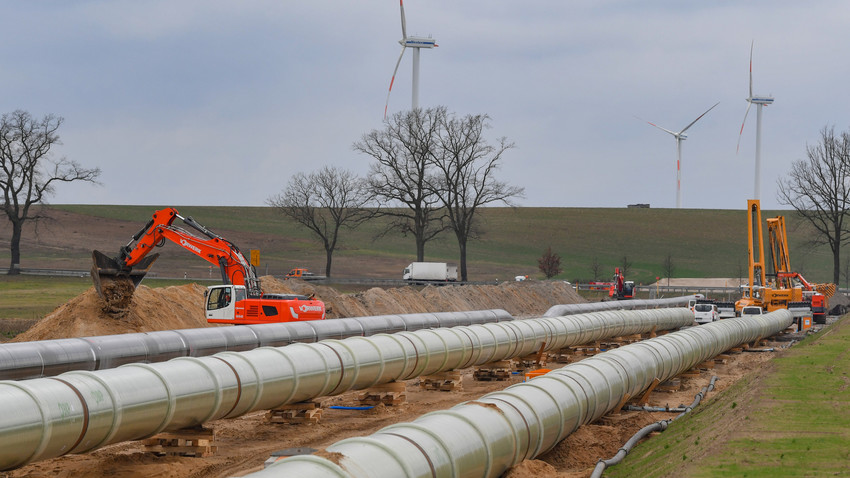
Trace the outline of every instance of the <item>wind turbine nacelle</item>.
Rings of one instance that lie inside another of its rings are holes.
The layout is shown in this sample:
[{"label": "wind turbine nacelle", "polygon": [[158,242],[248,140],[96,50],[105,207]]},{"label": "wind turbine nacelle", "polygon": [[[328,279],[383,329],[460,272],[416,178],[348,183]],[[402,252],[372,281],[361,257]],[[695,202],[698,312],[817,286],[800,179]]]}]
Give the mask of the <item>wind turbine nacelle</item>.
[{"label": "wind turbine nacelle", "polygon": [[676,135],[675,135],[677,139],[682,140],[686,140],[688,137],[689,136],[685,133],[680,133]]},{"label": "wind turbine nacelle", "polygon": [[773,103],[774,102],[774,98],[770,97],[754,97],[750,99],[751,103],[755,104],[768,105]]},{"label": "wind turbine nacelle", "polygon": [[398,41],[403,47],[419,48],[433,48],[438,46],[433,38],[413,37],[408,37]]}]

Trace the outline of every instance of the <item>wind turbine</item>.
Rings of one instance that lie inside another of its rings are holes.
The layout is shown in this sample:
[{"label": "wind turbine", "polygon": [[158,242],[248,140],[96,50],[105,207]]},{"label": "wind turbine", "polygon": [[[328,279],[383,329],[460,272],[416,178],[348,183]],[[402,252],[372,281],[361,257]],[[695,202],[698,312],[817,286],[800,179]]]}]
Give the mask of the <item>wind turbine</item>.
[{"label": "wind turbine", "polygon": [[746,99],[748,104],[739,134],[738,144],[736,150],[736,155],[740,147],[740,143],[747,116],[751,106],[757,104],[757,116],[756,136],[755,159],[754,199],[760,199],[760,176],[761,148],[762,110],[763,106],[772,104],[775,98],[768,96],[757,96],[753,94],[752,62],[754,41],[751,44],[749,76],[749,95]]},{"label": "wind turbine", "polygon": [[433,38],[416,37],[412,36],[408,37],[406,30],[406,22],[403,4],[403,0],[400,0],[402,39],[398,41],[402,47],[390,84],[385,107],[384,119],[386,116],[388,103],[395,77],[406,48],[413,48],[412,107],[414,110],[418,108],[419,92],[419,73],[420,51],[423,47],[430,49],[438,46]]},{"label": "wind turbine", "polygon": [[682,151],[682,141],[687,139],[687,134],[684,133],[706,114],[720,103],[716,103],[684,128],[678,132],[675,132],[661,127],[651,122],[647,121],[646,122],[651,125],[674,136],[677,142],[677,187],[676,208],[681,208],[681,173]]}]

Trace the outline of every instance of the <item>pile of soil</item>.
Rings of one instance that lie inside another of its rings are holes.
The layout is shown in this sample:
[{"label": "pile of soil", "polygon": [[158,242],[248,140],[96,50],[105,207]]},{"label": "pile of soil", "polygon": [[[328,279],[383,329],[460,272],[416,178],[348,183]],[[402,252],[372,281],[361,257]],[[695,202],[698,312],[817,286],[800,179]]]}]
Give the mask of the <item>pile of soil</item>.
[{"label": "pile of soil", "polygon": [[[420,289],[409,287],[386,289],[375,288],[353,295],[341,294],[334,289],[297,280],[280,281],[270,276],[261,278],[263,290],[270,293],[312,294],[326,303],[327,319],[392,314],[475,310],[501,308],[516,316],[541,315],[552,305],[585,302],[574,290],[563,282],[506,282],[499,285],[430,286]],[[28,341],[217,326],[206,322],[203,309],[203,296],[205,288],[196,284],[153,289],[142,285],[137,288],[125,315],[117,318],[103,310],[103,304],[93,287],[71,300],[40,320],[30,329],[16,337],[14,341]]]}]

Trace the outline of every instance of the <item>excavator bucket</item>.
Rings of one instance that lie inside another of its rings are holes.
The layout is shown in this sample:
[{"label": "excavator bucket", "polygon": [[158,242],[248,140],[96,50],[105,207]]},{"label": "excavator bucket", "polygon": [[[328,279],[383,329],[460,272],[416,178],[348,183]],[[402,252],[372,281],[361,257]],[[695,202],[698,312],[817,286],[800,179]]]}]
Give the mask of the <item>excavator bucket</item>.
[{"label": "excavator bucket", "polygon": [[116,260],[94,249],[92,255],[93,261],[91,276],[96,290],[103,302],[103,310],[114,316],[120,316],[126,313],[131,302],[133,294],[136,288],[148,272],[154,261],[158,258],[159,254],[154,254],[144,258],[135,266],[128,269]]}]

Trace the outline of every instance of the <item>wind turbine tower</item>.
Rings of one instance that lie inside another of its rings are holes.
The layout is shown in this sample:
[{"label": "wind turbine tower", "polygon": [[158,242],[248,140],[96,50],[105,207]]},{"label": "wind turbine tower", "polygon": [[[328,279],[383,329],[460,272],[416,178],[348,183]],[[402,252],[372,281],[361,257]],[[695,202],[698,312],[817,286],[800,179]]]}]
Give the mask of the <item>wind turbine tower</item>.
[{"label": "wind turbine tower", "polygon": [[754,40],[751,44],[749,76],[749,95],[746,99],[748,104],[739,134],[738,145],[736,149],[736,154],[740,147],[740,142],[748,113],[753,104],[757,105],[756,145],[755,148],[755,166],[754,195],[753,199],[760,200],[760,178],[761,148],[762,112],[763,106],[773,104],[774,98],[770,96],[753,95],[753,88],[752,63]]},{"label": "wind turbine tower", "polygon": [[406,30],[406,19],[403,4],[403,0],[400,0],[401,26],[403,38],[399,41],[402,48],[396,64],[390,84],[385,107],[384,117],[386,118],[388,103],[394,80],[404,53],[407,48],[413,48],[412,88],[412,109],[416,110],[419,106],[419,77],[420,49],[425,48],[430,49],[438,46],[433,38],[408,36]]},{"label": "wind turbine tower", "polygon": [[650,125],[655,127],[672,135],[676,139],[677,145],[677,185],[676,208],[682,208],[681,183],[682,144],[682,141],[687,140],[687,134],[684,133],[706,114],[719,104],[718,102],[703,113],[679,132],[675,132],[661,127],[653,123],[646,121]]}]

